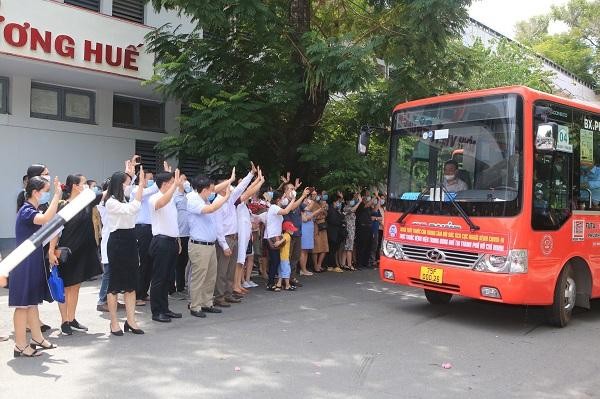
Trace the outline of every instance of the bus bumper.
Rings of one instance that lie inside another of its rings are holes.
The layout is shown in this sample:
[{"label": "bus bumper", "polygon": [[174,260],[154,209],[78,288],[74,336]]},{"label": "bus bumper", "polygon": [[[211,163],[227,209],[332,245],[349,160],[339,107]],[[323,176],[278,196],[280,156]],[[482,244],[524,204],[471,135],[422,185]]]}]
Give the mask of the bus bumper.
[{"label": "bus bumper", "polygon": [[[530,274],[499,274],[480,272],[465,268],[452,267],[414,262],[399,261],[381,256],[380,263],[380,278],[385,282],[449,293],[477,299],[508,304],[529,305],[551,305],[553,298],[535,289],[536,283],[532,284]],[[421,279],[421,266],[431,268],[442,269],[442,283],[432,283]]]}]

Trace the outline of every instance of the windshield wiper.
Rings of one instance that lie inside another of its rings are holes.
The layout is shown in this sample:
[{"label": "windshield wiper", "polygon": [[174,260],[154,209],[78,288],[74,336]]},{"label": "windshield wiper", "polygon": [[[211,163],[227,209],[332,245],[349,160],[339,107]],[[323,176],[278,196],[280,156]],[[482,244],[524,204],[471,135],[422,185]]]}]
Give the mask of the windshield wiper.
[{"label": "windshield wiper", "polygon": [[423,196],[429,191],[429,188],[426,188],[419,194],[414,203],[412,203],[410,207],[405,211],[404,211],[400,217],[397,221],[400,225],[404,225],[404,219],[411,213],[415,211],[422,201]]},{"label": "windshield wiper", "polygon": [[454,206],[462,218],[466,221],[469,226],[471,231],[476,231],[480,229],[480,227],[474,224],[470,217],[467,215],[463,208],[459,205],[457,201],[455,200],[454,195],[450,195],[450,194],[444,186],[442,183],[441,187],[443,192],[449,200]]}]

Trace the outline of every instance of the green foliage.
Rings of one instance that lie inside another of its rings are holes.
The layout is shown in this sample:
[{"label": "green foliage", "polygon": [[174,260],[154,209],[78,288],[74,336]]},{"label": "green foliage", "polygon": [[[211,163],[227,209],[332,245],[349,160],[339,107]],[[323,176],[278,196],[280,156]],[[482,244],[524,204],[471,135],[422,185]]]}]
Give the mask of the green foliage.
[{"label": "green foliage", "polygon": [[[517,24],[517,30],[516,39],[520,42],[557,63],[588,83],[595,85],[599,83],[600,61],[600,26],[597,21],[600,17],[600,0],[570,0],[566,5],[552,8],[551,12],[545,15],[537,16]],[[569,29],[566,33],[549,34],[548,29],[550,21],[564,22]]]}]

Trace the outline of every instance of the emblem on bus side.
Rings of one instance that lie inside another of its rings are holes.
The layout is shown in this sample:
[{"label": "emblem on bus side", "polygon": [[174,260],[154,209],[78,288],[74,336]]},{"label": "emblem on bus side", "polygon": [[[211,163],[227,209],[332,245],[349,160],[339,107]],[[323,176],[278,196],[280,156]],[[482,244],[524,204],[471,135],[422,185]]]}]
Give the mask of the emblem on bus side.
[{"label": "emblem on bus side", "polygon": [[549,235],[544,235],[542,238],[541,246],[542,252],[544,255],[549,255],[552,253],[553,247],[553,240],[551,236]]},{"label": "emblem on bus side", "polygon": [[393,225],[390,225],[388,232],[390,237],[396,237],[397,235],[397,229],[396,225],[392,224]]}]

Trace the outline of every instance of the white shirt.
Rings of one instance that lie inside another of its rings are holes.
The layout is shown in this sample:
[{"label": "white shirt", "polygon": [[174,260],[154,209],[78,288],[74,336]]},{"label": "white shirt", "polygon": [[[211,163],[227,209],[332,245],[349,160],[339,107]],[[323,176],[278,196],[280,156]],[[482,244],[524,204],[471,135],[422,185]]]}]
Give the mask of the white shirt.
[{"label": "white shirt", "polygon": [[281,236],[282,232],[283,216],[277,213],[283,209],[277,205],[272,205],[268,208],[266,219],[265,238],[271,238]]},{"label": "white shirt", "polygon": [[104,264],[108,264],[107,248],[107,244],[110,233],[107,217],[107,213],[106,208],[102,203],[96,206],[99,212],[101,218],[102,226],[100,251],[101,253],[101,262]]},{"label": "white shirt", "polygon": [[178,221],[179,237],[189,237],[190,233],[189,228],[189,214],[187,208],[187,198],[185,193],[176,190],[174,194],[174,200],[178,213]]},{"label": "white shirt", "polygon": [[448,192],[452,193],[456,193],[456,192],[468,190],[468,187],[466,183],[460,179],[458,178],[453,179],[455,180],[449,181],[444,181],[444,187]]},{"label": "white shirt", "polygon": [[135,227],[137,215],[141,207],[141,202],[135,199],[131,202],[127,203],[120,202],[114,198],[110,198],[105,202],[107,223],[109,227],[109,232],[113,232],[120,229],[132,229]]},{"label": "white shirt", "polygon": [[[230,249],[225,239],[227,235],[237,234],[238,230],[238,225],[236,208],[235,203],[240,197],[250,183],[254,175],[250,172],[232,192],[227,202],[225,202],[221,208],[215,212],[215,217],[217,221],[217,233],[219,245],[225,250]],[[215,200],[221,196],[219,195]]]},{"label": "white shirt", "polygon": [[240,203],[236,208],[237,217],[238,225],[238,234],[244,233],[245,234],[252,231],[251,215],[246,203]]},{"label": "white shirt", "polygon": [[[151,207],[148,201],[151,196],[159,192],[158,186],[154,183],[152,186],[144,188],[142,196],[141,207],[137,217],[136,224],[151,224]],[[137,190],[138,190],[139,186],[135,186],[132,190],[130,196],[130,201],[133,201],[135,199]]]},{"label": "white shirt", "polygon": [[177,209],[173,198],[163,207],[157,210],[155,208],[156,203],[164,194],[160,191],[150,197],[148,202],[149,202],[151,210],[151,216],[152,232],[153,236],[164,235],[169,237],[176,238],[179,236],[178,218]]},{"label": "white shirt", "polygon": [[204,201],[200,195],[195,191],[193,191],[187,195],[187,209],[189,216],[190,239],[197,241],[210,242],[215,242],[217,238],[217,232],[214,213],[203,213],[202,210],[207,206],[211,204]]}]

